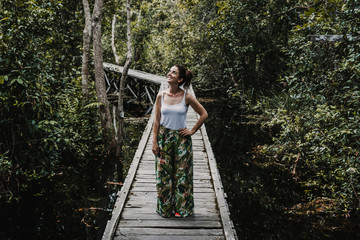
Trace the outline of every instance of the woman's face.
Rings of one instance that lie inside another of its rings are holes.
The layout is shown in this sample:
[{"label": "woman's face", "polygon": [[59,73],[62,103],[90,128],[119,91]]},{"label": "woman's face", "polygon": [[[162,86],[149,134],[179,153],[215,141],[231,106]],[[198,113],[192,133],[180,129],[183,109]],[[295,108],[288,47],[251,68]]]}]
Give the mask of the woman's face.
[{"label": "woman's face", "polygon": [[177,82],[178,83],[182,82],[183,78],[179,79],[179,71],[177,67],[175,66],[173,66],[170,70],[168,74],[167,75],[167,82],[169,83],[173,83]]}]

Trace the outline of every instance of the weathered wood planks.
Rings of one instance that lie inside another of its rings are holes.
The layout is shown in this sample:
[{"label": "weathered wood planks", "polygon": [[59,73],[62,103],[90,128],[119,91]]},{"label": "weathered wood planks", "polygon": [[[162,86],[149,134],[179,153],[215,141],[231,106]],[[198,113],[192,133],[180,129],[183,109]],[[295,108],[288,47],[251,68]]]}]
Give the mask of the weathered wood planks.
[{"label": "weathered wood planks", "polygon": [[[165,84],[166,82],[166,78],[161,76],[156,75],[140,71],[139,70],[129,69],[128,74],[128,76],[139,79],[155,83],[160,85],[161,84]],[[118,65],[113,64],[104,62],[103,64],[104,68],[105,69],[116,72],[121,73],[123,72],[123,67]]]},{"label": "weathered wood planks", "polygon": [[[152,137],[151,132],[153,120],[153,115],[152,115],[145,130],[123,186],[119,192],[112,216],[107,225],[102,239],[150,239],[190,239],[194,240],[211,239],[238,239],[233,228],[223,191],[219,174],[216,167],[216,163],[207,137],[206,130],[204,126],[197,133],[192,136],[193,143],[194,163],[194,191],[195,211],[195,215],[185,218],[162,218],[155,212],[156,206],[155,169],[154,155],[151,150],[152,145],[151,142]],[[187,123],[189,129],[196,122],[197,116],[193,109],[189,108]],[[165,87],[163,83],[162,88]]]}]

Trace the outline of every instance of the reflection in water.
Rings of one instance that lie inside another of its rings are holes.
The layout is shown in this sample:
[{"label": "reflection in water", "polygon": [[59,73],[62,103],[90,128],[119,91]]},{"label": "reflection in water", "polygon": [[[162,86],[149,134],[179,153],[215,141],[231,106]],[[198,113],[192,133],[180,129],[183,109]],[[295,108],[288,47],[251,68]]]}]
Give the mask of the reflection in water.
[{"label": "reflection in water", "polygon": [[[119,180],[115,175],[117,163],[111,162],[104,152],[101,143],[89,143],[88,147],[94,149],[93,155],[85,157],[89,161],[83,162],[64,163],[64,167],[53,180],[43,179],[41,183],[34,183],[27,195],[16,204],[2,206],[2,214],[0,222],[0,231],[1,239],[101,239],[106,223],[110,216],[115,199],[116,193],[119,188]],[[124,153],[123,170],[125,174],[131,162],[146,123],[148,119],[142,118],[137,118],[137,121],[133,121],[125,124],[125,128],[124,145],[123,149]],[[70,161],[74,161],[70,153],[69,156],[63,156]]]},{"label": "reflection in water", "polygon": [[[252,115],[243,113],[238,108],[225,108],[223,102],[204,102],[204,106],[209,111],[209,118],[206,122],[206,127],[218,165],[219,170],[228,199],[232,219],[236,228],[239,238],[250,239],[318,239],[329,239],[346,234],[342,231],[330,232],[318,223],[321,218],[304,215],[292,215],[285,211],[301,201],[299,187],[287,169],[274,163],[273,159],[263,159],[256,157],[261,151],[262,145],[271,143],[269,133],[277,130],[261,128],[262,115]],[[52,181],[45,179],[39,184],[34,184],[26,196],[17,204],[0,206],[3,210],[0,222],[0,235],[5,239],[39,239],[101,239],[106,222],[109,218],[115,199],[115,195],[119,187],[113,183],[118,181],[114,175],[116,163],[109,161],[101,147],[101,143],[89,143],[88,148],[94,149],[92,156],[87,156],[87,162],[64,163],[65,168],[60,171]],[[126,124],[123,169],[125,173],[129,167],[147,121],[146,119]],[[70,155],[63,158],[74,161]]]},{"label": "reflection in water", "polygon": [[341,216],[337,218],[324,212],[312,214],[305,210],[294,212],[289,210],[302,203],[306,203],[301,184],[293,178],[289,167],[276,160],[280,157],[276,155],[265,158],[262,153],[263,145],[273,143],[269,135],[276,135],[276,127],[272,129],[262,127],[262,115],[253,115],[242,111],[238,106],[225,108],[223,102],[209,102],[204,104],[209,113],[209,118],[206,123],[206,127],[217,162],[225,191],[231,214],[238,236],[243,239],[278,239],[282,240],[295,239],[360,239],[359,230],[360,225],[358,219],[348,220]]},{"label": "reflection in water", "polygon": [[261,116],[257,115],[243,114],[240,109],[228,108],[224,108],[222,103],[211,102],[204,104],[210,113],[209,118],[206,123],[206,127],[218,165],[223,184],[228,197],[228,202],[231,213],[231,217],[234,223],[238,236],[247,239],[292,239],[292,235],[297,231],[291,232],[287,231],[295,226],[290,225],[288,219],[281,216],[281,209],[285,206],[292,204],[297,197],[293,190],[297,187],[288,173],[275,166],[267,166],[253,158],[255,152],[260,150],[262,144],[270,143],[271,140],[268,133],[272,129],[263,129],[261,126]]}]

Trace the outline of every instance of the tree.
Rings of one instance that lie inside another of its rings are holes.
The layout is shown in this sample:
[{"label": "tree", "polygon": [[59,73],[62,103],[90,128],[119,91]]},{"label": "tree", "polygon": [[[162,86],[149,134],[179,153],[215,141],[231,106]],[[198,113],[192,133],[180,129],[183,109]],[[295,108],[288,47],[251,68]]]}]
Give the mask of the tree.
[{"label": "tree", "polygon": [[116,29],[116,14],[113,15],[112,23],[111,40],[111,45],[115,61],[116,64],[119,65],[120,57],[117,53],[115,41]]},{"label": "tree", "polygon": [[[128,0],[126,2],[126,26],[127,48],[126,61],[124,66],[122,75],[120,81],[117,103],[117,108],[113,111],[115,115],[113,119],[114,119],[114,128],[116,144],[115,149],[115,154],[116,158],[120,160],[119,164],[121,164],[122,152],[123,141],[124,123],[124,115],[125,117],[124,108],[124,94],[125,84],[128,73],[129,68],[132,60],[132,55],[131,22],[131,14],[130,1]],[[116,50],[115,40],[116,30],[116,15],[114,14],[112,22],[111,39],[111,46],[116,63],[119,64],[119,60],[120,58]],[[122,169],[120,166],[118,172],[119,176],[122,176]]]},{"label": "tree", "polygon": [[88,0],[84,0],[82,1],[83,5],[85,21],[85,24],[83,32],[83,46],[82,67],[82,90],[85,101],[87,101],[89,96],[89,84],[88,86],[89,78],[89,70],[90,50],[91,40],[92,30],[91,17],[90,8]]},{"label": "tree", "polygon": [[[102,22],[103,0],[96,0],[94,4],[93,12],[92,17],[90,23],[90,9],[89,5],[88,0],[83,0],[83,4],[85,17],[85,25],[83,33],[83,47],[82,70],[82,87],[84,98],[87,99],[89,91],[88,89],[89,67],[90,46],[91,34],[91,30],[93,30],[94,65],[96,93],[99,106],[99,111],[101,123],[104,135],[111,141],[108,142],[114,142],[113,125],[112,125],[110,109],[109,104],[107,97],[103,66],[103,56],[101,36],[102,36]],[[90,26],[93,25],[93,28]]]},{"label": "tree", "polygon": [[107,138],[112,138],[113,132],[110,110],[109,106],[109,102],[107,98],[106,88],[104,75],[103,64],[103,57],[101,36],[102,36],[101,31],[102,27],[101,24],[103,5],[103,0],[96,0],[94,5],[93,14],[93,26],[94,24],[93,33],[93,38],[94,60],[94,66],[96,87],[96,91],[97,97],[99,104],[99,108],[100,118],[103,130]]},{"label": "tree", "polygon": [[124,125],[123,127],[124,119],[124,106],[123,102],[124,96],[125,83],[130,65],[132,60],[132,53],[131,32],[131,22],[130,15],[131,17],[130,4],[130,0],[126,1],[127,23],[127,56],[120,83],[120,92],[118,96],[118,109],[117,113],[118,123],[117,143],[116,150],[116,156],[121,156],[121,152],[123,140],[123,131]]}]

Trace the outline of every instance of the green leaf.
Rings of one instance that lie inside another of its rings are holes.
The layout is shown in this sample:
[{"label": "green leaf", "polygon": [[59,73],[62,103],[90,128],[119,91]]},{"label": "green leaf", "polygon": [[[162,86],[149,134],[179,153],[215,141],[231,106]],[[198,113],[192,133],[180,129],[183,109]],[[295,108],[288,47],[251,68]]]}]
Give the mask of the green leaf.
[{"label": "green leaf", "polygon": [[313,7],[311,7],[311,9],[310,7],[308,11],[311,13],[313,13],[317,10]]},{"label": "green leaf", "polygon": [[91,103],[85,106],[84,108],[87,108],[98,107],[105,104],[98,102],[93,102],[95,103]]},{"label": "green leaf", "polygon": [[10,83],[11,86],[13,83],[17,81],[17,79],[13,79]]},{"label": "green leaf", "polygon": [[0,76],[0,83],[1,85],[4,84],[5,80],[5,76],[1,75],[3,76]]},{"label": "green leaf", "polygon": [[0,22],[4,21],[10,18],[6,17],[2,19],[1,18]]},{"label": "green leaf", "polygon": [[295,31],[296,29],[297,31],[302,29],[303,28],[299,25],[296,25],[295,27]]},{"label": "green leaf", "polygon": [[18,78],[17,81],[19,84],[23,85],[23,83],[24,83],[22,79]]}]

